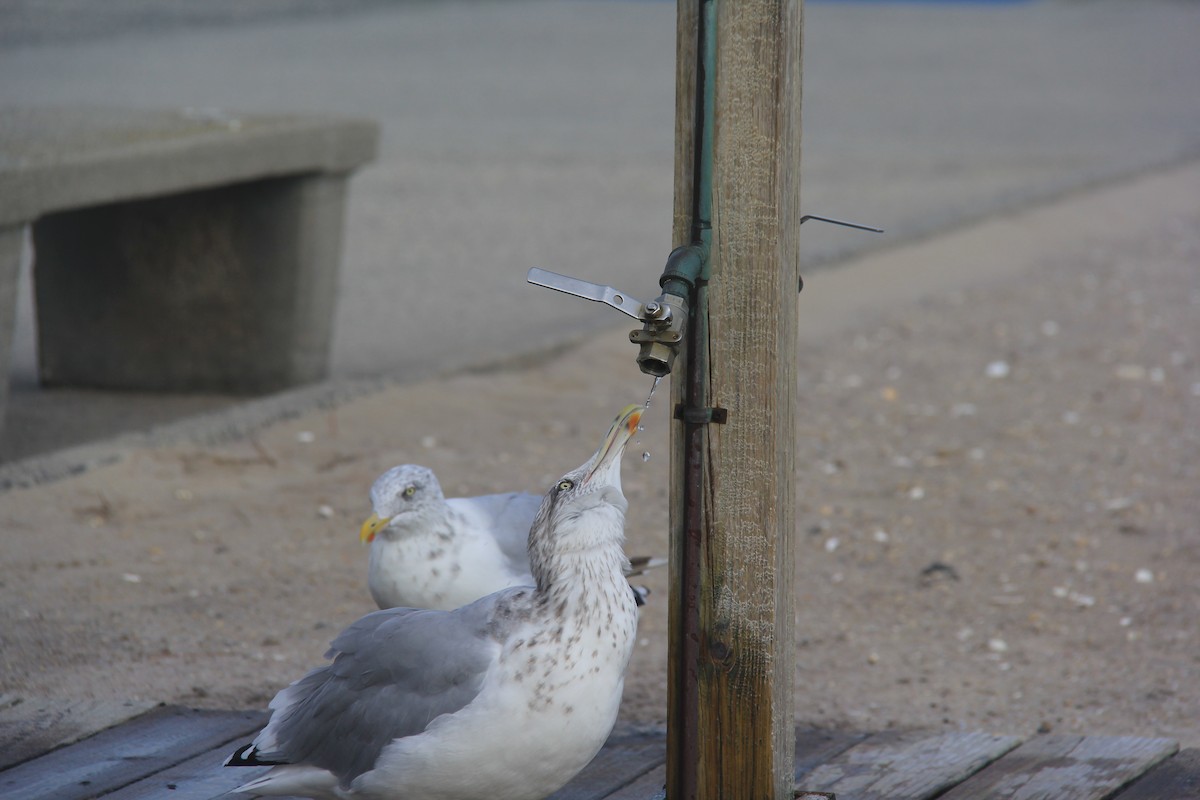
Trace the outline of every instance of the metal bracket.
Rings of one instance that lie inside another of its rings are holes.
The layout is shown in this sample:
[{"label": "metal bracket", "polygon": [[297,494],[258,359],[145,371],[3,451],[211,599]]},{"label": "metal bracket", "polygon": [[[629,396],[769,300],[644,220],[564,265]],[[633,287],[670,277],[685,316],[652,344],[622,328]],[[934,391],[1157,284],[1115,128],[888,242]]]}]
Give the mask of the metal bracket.
[{"label": "metal bracket", "polygon": [[[814,220],[851,228],[877,233],[884,233],[883,229],[875,227],[836,219],[817,215],[805,215],[800,218],[801,225],[808,220]],[[798,291],[802,293],[804,286],[803,277],[798,275]]]},{"label": "metal bracket", "polygon": [[636,344],[651,343],[661,343],[674,346],[679,344],[682,340],[682,331],[670,329],[648,329],[644,328],[631,331],[629,335],[630,341]]},{"label": "metal bracket", "polygon": [[707,424],[711,423],[722,424],[727,423],[728,413],[727,409],[719,407],[705,408],[685,408],[682,403],[675,405],[674,418],[689,424]]},{"label": "metal bracket", "polygon": [[884,233],[883,229],[872,226],[850,222],[822,216],[814,215],[803,215],[800,220],[800,225],[810,219],[837,225],[847,227],[878,233]]}]

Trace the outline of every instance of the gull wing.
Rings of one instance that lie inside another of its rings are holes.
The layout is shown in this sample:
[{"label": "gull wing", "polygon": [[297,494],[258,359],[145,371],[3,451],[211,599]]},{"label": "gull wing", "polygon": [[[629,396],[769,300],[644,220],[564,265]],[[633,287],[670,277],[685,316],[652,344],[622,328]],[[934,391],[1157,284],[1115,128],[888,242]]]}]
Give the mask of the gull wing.
[{"label": "gull wing", "polygon": [[327,656],[333,662],[314,670],[278,693],[271,703],[272,717],[247,754],[239,750],[240,762],[305,764],[327,769],[344,785],[373,766],[383,748],[395,739],[422,733],[431,721],[444,714],[452,714],[470,704],[479,693],[485,675],[500,651],[493,615],[497,600],[510,593],[505,591],[451,612],[402,608],[377,611],[357,620],[334,640]]},{"label": "gull wing", "polygon": [[517,574],[528,574],[530,570],[527,549],[529,531],[542,500],[541,496],[518,492],[446,500],[448,506],[468,524],[490,532],[497,542],[506,560],[510,571]]}]

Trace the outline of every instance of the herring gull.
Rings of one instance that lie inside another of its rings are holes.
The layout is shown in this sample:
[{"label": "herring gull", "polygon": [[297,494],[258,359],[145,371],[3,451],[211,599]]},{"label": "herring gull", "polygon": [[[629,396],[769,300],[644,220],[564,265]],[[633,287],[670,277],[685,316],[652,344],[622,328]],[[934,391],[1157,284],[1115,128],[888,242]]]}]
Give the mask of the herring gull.
[{"label": "herring gull", "polygon": [[[369,543],[368,589],[379,608],[412,607],[450,610],[507,587],[534,585],[527,548],[528,532],[543,499],[538,495],[516,492],[467,497],[446,498],[434,471],[422,465],[406,464],[391,468],[378,477],[369,491],[373,512],[360,528],[360,542]],[[664,557],[634,557],[627,577],[667,564]],[[633,589],[640,606],[648,589]]]},{"label": "herring gull", "polygon": [[527,537],[535,586],[504,589],[453,611],[396,608],[369,613],[336,637],[327,656],[333,660],[281,690],[270,704],[271,716],[265,729],[226,760],[229,766],[271,766],[271,770],[241,786],[238,791],[338,800],[461,800],[484,797],[494,800],[534,800],[555,791],[580,771],[600,750],[615,722],[637,626],[637,608],[623,574],[628,563],[622,548],[627,502],[621,490],[620,465],[623,449],[636,430],[643,408],[634,404],[619,414],[597,452],[583,465],[558,479],[543,499]]}]

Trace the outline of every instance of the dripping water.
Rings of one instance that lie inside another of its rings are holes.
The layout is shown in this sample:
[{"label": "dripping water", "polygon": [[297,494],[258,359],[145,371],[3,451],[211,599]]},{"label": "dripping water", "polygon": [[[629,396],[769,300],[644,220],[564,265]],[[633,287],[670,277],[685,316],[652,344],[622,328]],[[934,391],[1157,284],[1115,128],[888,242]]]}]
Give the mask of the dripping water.
[{"label": "dripping water", "polygon": [[[653,396],[659,385],[663,376],[657,376],[653,378],[653,382],[644,404],[644,408],[649,409]],[[649,450],[644,450],[641,457],[643,462],[647,462],[651,459],[651,454]],[[644,431],[644,426],[639,423],[638,432]],[[640,437],[636,442],[640,447]]]},{"label": "dripping water", "polygon": [[654,394],[658,387],[661,381],[663,376],[657,376],[653,378],[652,385],[644,404],[644,408],[649,408]]}]

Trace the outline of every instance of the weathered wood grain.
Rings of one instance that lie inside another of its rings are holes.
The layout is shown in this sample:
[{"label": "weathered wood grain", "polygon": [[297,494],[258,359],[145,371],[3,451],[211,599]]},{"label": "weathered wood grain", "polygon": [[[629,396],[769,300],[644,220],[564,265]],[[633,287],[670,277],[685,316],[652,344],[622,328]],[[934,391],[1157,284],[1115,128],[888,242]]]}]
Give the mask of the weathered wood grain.
[{"label": "weathered wood grain", "polygon": [[67,701],[25,696],[0,692],[0,771],[86,737],[97,731],[119,724],[153,709],[157,704],[143,701],[85,700]]},{"label": "weathered wood grain", "polygon": [[256,731],[266,718],[258,712],[199,711],[176,707],[167,707],[156,710],[123,724],[0,773],[0,795],[8,800],[86,800],[160,772],[199,753]]},{"label": "weathered wood grain", "polygon": [[1137,780],[1130,786],[1115,796],[1115,800],[1195,800],[1200,797],[1200,748],[1189,748],[1158,764]]},{"label": "weathered wood grain", "polygon": [[608,743],[591,763],[566,786],[550,796],[547,800],[601,800],[609,797],[646,774],[662,766],[665,760],[665,741],[658,736],[620,739]]},{"label": "weathered wood grain", "polygon": [[613,793],[606,796],[603,800],[665,800],[666,782],[666,765],[665,763],[644,774],[635,780]]},{"label": "weathered wood grain", "polygon": [[[937,796],[1017,746],[1020,738],[977,733],[884,732],[871,737],[813,770],[804,779],[803,788],[810,791],[832,791],[843,800],[922,800]],[[973,797],[992,797],[984,792]]]},{"label": "weathered wood grain", "polygon": [[[887,732],[876,734],[800,729],[795,732],[797,788],[810,792],[833,792],[841,800],[906,800],[984,798],[999,800],[1193,800],[1200,797],[1200,749],[1188,749],[1171,758],[1178,748],[1173,740],[1126,737],[1038,737],[1017,748],[1019,738],[976,733]],[[260,769],[228,769],[220,766],[234,747],[250,738],[265,723],[266,713],[200,711],[164,707],[86,739],[0,773],[0,795],[7,800],[49,799],[60,800],[147,800],[166,797],[175,800],[240,800],[231,790],[260,773]],[[662,797],[667,778],[664,740],[658,735],[614,737],[582,773],[548,800],[649,800]]]},{"label": "weathered wood grain", "polygon": [[1027,742],[1001,760],[975,775],[944,796],[944,800],[965,800],[982,797],[998,800],[1103,800],[1178,750],[1178,744],[1173,740],[1111,736],[1080,737],[1076,736],[1039,736]]},{"label": "weathered wood grain", "polygon": [[[220,765],[233,749],[232,744],[224,744],[104,796],[102,800],[152,800],[165,797],[171,800],[239,800],[247,795],[227,794],[240,785],[264,772],[265,768],[225,768]],[[661,772],[665,754],[665,742],[661,736],[615,737],[570,784],[552,795],[546,800],[603,800],[657,768]]]},{"label": "weathered wood grain", "polygon": [[[713,149],[710,267],[707,313],[699,306],[688,347],[705,356],[703,399],[691,394],[689,402],[728,409],[727,423],[706,425],[697,448],[704,467],[697,501],[688,513],[700,515],[700,534],[691,537],[695,561],[684,551],[684,451],[677,443],[687,435],[678,423],[672,429],[672,600],[694,590],[694,600],[672,602],[672,630],[668,794],[674,798],[791,797],[793,781],[793,639],[794,431],[800,164],[800,57],[802,0],[725,0],[717,5]],[[677,84],[675,242],[690,242],[694,212],[694,135],[685,131],[697,118],[694,85],[696,2],[681,0]],[[698,563],[698,585],[693,587],[679,577],[682,563]],[[699,631],[689,636],[676,620],[699,619]],[[674,399],[681,399],[682,375],[672,382]],[[694,691],[679,688],[694,681]]]},{"label": "weathered wood grain", "polygon": [[815,768],[837,756],[866,739],[869,734],[856,732],[840,732],[811,729],[797,729],[795,751],[794,774],[798,788],[809,788],[803,785],[808,774]]},{"label": "weathered wood grain", "polygon": [[[796,733],[795,770],[796,780],[802,785],[804,775],[813,768],[860,742],[868,736],[864,733],[835,732],[810,729],[799,729]],[[638,777],[612,794],[605,796],[605,800],[650,800],[662,794],[666,784],[666,765],[660,765]]]},{"label": "weathered wood grain", "polygon": [[196,800],[242,800],[251,796],[242,794],[230,794],[235,788],[267,771],[268,767],[252,768],[223,768],[224,759],[241,743],[239,739],[210,749],[183,762],[151,775],[103,796],[102,800]]}]

